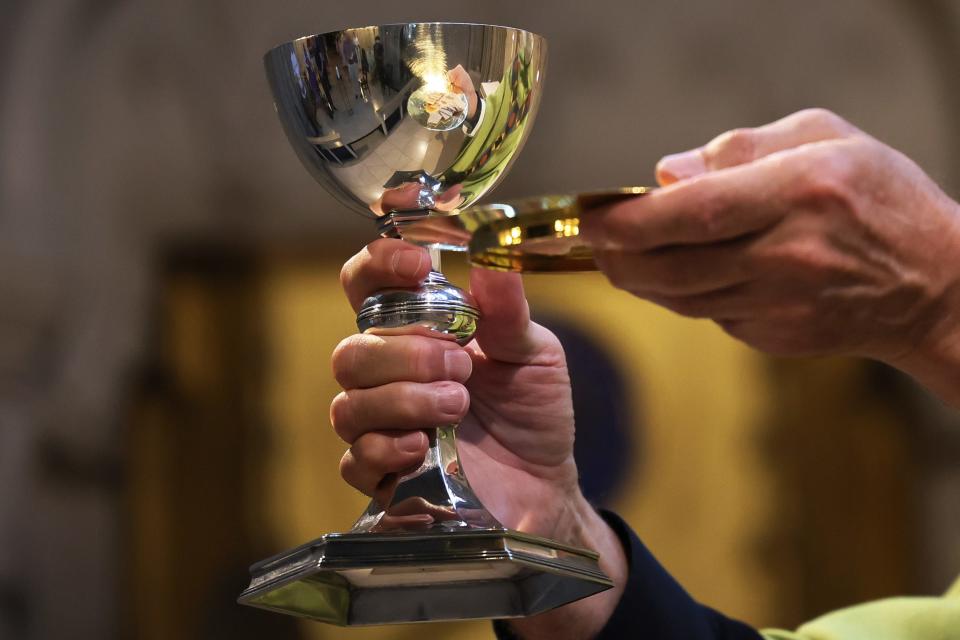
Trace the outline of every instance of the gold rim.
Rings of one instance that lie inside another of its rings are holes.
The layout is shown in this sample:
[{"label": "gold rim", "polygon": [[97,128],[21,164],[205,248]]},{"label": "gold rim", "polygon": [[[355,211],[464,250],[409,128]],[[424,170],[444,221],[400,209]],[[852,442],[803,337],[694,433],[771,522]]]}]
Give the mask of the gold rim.
[{"label": "gold rim", "polygon": [[489,212],[501,212],[497,219],[479,226],[473,233],[468,248],[471,264],[495,270],[518,272],[566,272],[589,271],[597,269],[591,250],[579,237],[580,218],[585,211],[621,200],[647,195],[653,189],[649,187],[626,187],[614,189],[570,194],[550,195],[470,208],[468,212],[481,219]]}]

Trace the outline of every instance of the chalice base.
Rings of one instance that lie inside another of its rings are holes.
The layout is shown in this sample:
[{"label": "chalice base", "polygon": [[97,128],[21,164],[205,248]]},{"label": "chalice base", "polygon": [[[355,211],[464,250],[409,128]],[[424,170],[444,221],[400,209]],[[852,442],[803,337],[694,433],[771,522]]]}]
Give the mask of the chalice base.
[{"label": "chalice base", "polygon": [[240,603],[342,626],[367,625],[487,618],[508,618],[537,614],[605,590],[614,585],[599,568],[597,554],[507,529],[471,529],[414,533],[354,533],[330,534],[252,566],[252,584],[240,595]]},{"label": "chalice base", "polygon": [[399,479],[384,508],[375,498],[349,532],[329,534],[251,566],[251,584],[238,598],[239,603],[344,626],[524,616],[537,614],[608,589],[614,585],[600,568],[597,553],[505,528],[483,506],[470,487],[457,455],[454,424],[429,431],[430,447],[421,467]]}]

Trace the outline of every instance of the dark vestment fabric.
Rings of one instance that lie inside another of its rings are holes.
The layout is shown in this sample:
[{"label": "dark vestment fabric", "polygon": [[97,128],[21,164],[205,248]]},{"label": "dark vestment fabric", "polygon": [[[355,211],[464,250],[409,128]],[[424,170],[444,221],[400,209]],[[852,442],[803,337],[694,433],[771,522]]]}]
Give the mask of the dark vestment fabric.
[{"label": "dark vestment fabric", "polygon": [[[695,601],[661,565],[633,531],[620,517],[610,511],[600,511],[602,516],[618,535],[625,551],[629,566],[629,576],[622,598],[607,624],[594,640],[642,639],[649,640],[764,640],[758,632],[746,624],[729,618]],[[494,629],[498,640],[517,640],[505,621],[494,621]]]}]

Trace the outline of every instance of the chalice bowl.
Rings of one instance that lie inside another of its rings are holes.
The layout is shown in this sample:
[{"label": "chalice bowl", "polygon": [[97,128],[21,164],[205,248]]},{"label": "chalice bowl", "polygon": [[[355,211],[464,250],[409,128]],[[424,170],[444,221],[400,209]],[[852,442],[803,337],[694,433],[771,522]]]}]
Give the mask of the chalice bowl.
[{"label": "chalice bowl", "polygon": [[[270,50],[264,60],[278,114],[288,139],[311,174],[348,209],[371,218],[382,236],[401,238],[430,248],[435,267],[420,288],[384,290],[366,299],[356,319],[362,332],[430,331],[466,345],[475,332],[481,314],[470,294],[450,284],[439,270],[440,249],[466,251],[476,228],[511,217],[510,207],[468,208],[502,179],[528,136],[541,97],[547,45],[542,37],[520,29],[475,24],[415,23],[357,28],[304,37]],[[612,587],[594,552],[505,528],[475,497],[456,452],[456,425],[424,425],[431,444],[422,466],[398,479],[390,495],[374,500],[347,533],[332,533],[253,565],[251,583],[238,599],[241,603],[340,625],[356,625],[478,618],[503,618],[536,614]]]}]

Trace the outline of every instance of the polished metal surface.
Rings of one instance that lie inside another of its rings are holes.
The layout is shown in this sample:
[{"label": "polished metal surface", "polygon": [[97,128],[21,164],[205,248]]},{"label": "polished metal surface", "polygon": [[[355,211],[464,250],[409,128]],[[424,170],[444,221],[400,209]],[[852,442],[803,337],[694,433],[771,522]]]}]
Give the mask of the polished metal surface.
[{"label": "polished metal surface", "polygon": [[[466,250],[473,232],[503,217],[501,209],[466,211],[504,176],[529,132],[540,98],[546,51],[544,38],[518,29],[485,25],[428,23],[366,27],[306,37],[272,49],[264,58],[280,121],[301,160],[314,177],[350,209],[375,219],[379,233],[431,247],[434,270],[418,288],[379,291],[364,302],[357,318],[359,330],[384,334],[422,332],[466,344],[476,331],[480,313],[472,296],[449,283],[439,271],[439,249]],[[471,489],[456,451],[456,425],[425,426],[431,445],[421,467],[398,478],[387,478],[348,534],[331,534],[251,567],[252,581],[239,602],[340,625],[351,625],[532,615],[612,587],[593,552],[505,529],[483,506]]]},{"label": "polished metal surface", "polygon": [[472,528],[505,529],[485,508],[473,492],[460,464],[456,449],[455,424],[429,430],[430,448],[423,462],[418,469],[401,477],[387,495],[373,499],[365,512],[351,528],[350,533],[404,531],[447,531]]},{"label": "polished metal surface", "polygon": [[611,588],[613,582],[597,568],[597,554],[512,530],[470,529],[381,534],[369,533],[329,534],[253,566],[251,585],[240,595],[239,602],[248,605],[343,626],[487,618],[506,618],[533,615]]},{"label": "polished metal surface", "polygon": [[[446,23],[413,23],[363,27],[304,37],[269,50],[264,61],[276,108],[288,138],[306,168],[329,191],[350,209],[379,221],[381,234],[404,238],[403,220],[448,214],[474,204],[503,178],[530,131],[540,100],[546,60],[546,42],[541,36],[519,29],[486,25]],[[464,250],[467,238],[444,244],[449,249]]]},{"label": "polished metal surface", "polygon": [[452,336],[461,346],[469,342],[476,330],[480,312],[470,294],[453,285],[439,271],[432,271],[418,289],[389,289],[378,292],[365,300],[357,317],[358,328],[363,332],[374,330],[384,333],[391,329],[417,327]]},{"label": "polished metal surface", "polygon": [[590,247],[580,239],[580,220],[592,210],[625,199],[647,195],[652,189],[648,187],[628,187],[616,189],[583,193],[540,196],[498,204],[472,207],[459,216],[461,225],[470,230],[471,237],[468,247],[471,264],[496,270],[526,272],[568,272],[593,270],[597,269]]}]

